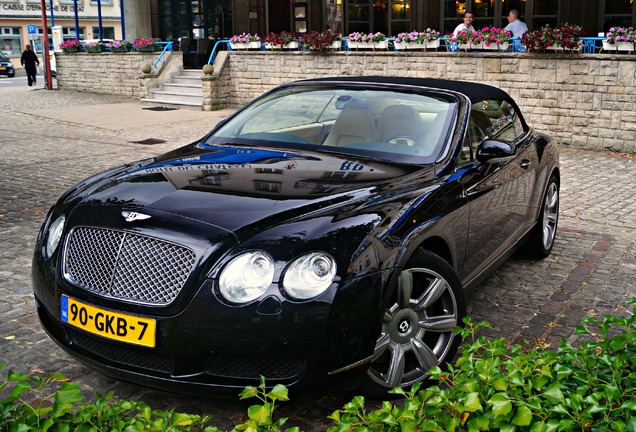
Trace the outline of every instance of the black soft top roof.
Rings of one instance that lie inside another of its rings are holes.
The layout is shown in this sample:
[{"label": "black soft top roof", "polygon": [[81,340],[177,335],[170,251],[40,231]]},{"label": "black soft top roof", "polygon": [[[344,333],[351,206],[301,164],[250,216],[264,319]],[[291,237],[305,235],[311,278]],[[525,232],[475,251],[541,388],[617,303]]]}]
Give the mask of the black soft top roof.
[{"label": "black soft top roof", "polygon": [[514,102],[506,92],[496,87],[480,83],[429,78],[392,77],[382,76],[348,76],[344,77],[337,77],[319,78],[299,81],[303,83],[312,82],[356,82],[372,84],[387,84],[404,85],[433,88],[454,91],[466,95],[473,102],[480,101],[486,99],[499,99]]}]

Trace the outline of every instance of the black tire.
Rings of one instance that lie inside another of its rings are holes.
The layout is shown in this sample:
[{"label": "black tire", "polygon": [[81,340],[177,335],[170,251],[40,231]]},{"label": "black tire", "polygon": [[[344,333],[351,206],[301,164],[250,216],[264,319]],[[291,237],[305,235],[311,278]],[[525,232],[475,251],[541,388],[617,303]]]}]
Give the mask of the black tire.
[{"label": "black tire", "polygon": [[541,211],[538,221],[521,249],[521,253],[526,256],[534,258],[545,258],[551,253],[557,233],[559,208],[559,182],[556,176],[552,175],[549,180],[543,197]]},{"label": "black tire", "polygon": [[12,78],[15,77],[15,73],[13,74],[8,74],[8,78]]},{"label": "black tire", "polygon": [[426,373],[432,366],[441,366],[453,359],[461,338],[453,336],[454,329],[458,326],[463,326],[463,319],[466,313],[462,285],[453,268],[443,259],[432,252],[419,250],[411,257],[400,275],[391,300],[383,315],[381,333],[377,339],[375,352],[364,379],[357,390],[363,394],[375,398],[383,398],[392,397],[387,392],[393,388],[398,387],[409,389],[412,384],[426,380]]}]

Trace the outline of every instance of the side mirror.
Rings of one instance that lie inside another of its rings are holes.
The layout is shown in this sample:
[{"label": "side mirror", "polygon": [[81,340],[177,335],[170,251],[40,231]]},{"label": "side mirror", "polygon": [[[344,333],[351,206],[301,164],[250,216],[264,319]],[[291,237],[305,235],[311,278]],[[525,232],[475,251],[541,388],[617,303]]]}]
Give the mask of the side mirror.
[{"label": "side mirror", "polygon": [[514,146],[507,142],[488,139],[486,139],[477,147],[476,157],[478,161],[483,163],[490,162],[501,162],[501,160],[515,156],[516,150]]}]

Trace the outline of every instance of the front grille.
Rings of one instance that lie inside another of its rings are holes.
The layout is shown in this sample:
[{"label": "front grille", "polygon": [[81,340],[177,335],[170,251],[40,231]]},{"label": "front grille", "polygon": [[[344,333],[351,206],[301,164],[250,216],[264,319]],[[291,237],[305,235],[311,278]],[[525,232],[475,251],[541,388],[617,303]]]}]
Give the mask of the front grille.
[{"label": "front grille", "polygon": [[206,366],[206,372],[215,376],[230,378],[252,378],[259,379],[261,375],[271,379],[288,379],[295,378],[301,375],[305,365],[305,361],[297,358],[269,358],[245,356],[213,355],[209,357]]},{"label": "front grille", "polygon": [[73,343],[94,354],[104,359],[118,363],[143,369],[157,371],[171,374],[174,369],[174,361],[171,357],[141,350],[136,348],[120,346],[103,341],[99,339],[71,329],[68,330]]},{"label": "front grille", "polygon": [[134,234],[104,229],[81,227],[73,230],[69,237],[63,263],[66,280],[77,286],[103,295],[140,302],[163,305],[171,303],[180,292],[192,269],[195,259],[195,254],[192,250],[167,242]]}]

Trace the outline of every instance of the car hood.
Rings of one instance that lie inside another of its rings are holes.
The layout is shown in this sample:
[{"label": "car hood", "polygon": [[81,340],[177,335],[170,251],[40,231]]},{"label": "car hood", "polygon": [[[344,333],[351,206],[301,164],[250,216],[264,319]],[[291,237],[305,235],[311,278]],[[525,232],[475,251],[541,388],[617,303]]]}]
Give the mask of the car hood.
[{"label": "car hood", "polygon": [[[272,148],[249,148],[241,146],[213,146],[200,143],[164,155],[123,172],[115,172],[83,192],[80,204],[110,205],[119,206],[139,212],[148,209],[171,213],[210,224],[232,232],[257,224],[261,229],[330,206],[342,206],[358,200],[366,200],[380,191],[394,186],[394,180],[423,168],[364,159],[354,156],[301,151],[291,151]],[[268,219],[269,224],[257,223]]]}]

